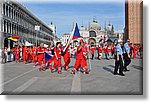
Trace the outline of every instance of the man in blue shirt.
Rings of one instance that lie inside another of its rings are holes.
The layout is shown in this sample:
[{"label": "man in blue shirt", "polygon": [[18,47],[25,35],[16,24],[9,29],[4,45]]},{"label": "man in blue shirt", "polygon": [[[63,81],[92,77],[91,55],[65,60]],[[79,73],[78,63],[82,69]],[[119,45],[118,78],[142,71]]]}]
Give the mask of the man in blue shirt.
[{"label": "man in blue shirt", "polygon": [[[114,75],[118,75],[117,74],[122,76],[126,76],[123,74],[123,53],[122,48],[121,48],[123,44],[121,38],[120,40],[119,38],[118,43],[116,47],[115,61],[115,64]],[[119,72],[118,74],[118,70],[119,68]]]},{"label": "man in blue shirt", "polygon": [[129,43],[130,45],[130,40],[128,38],[127,40],[123,47],[123,51],[124,65],[124,69],[122,70],[126,71],[130,71],[127,69],[127,66],[131,63],[130,54],[130,48]]}]

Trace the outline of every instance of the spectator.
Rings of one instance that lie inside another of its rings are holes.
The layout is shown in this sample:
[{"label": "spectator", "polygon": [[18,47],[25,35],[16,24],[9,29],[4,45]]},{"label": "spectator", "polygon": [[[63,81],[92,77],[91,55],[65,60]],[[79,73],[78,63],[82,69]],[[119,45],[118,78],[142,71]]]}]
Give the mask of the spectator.
[{"label": "spectator", "polygon": [[100,45],[98,48],[98,59],[101,60],[102,58],[102,47]]},{"label": "spectator", "polygon": [[8,54],[7,47],[5,47],[3,51],[5,52],[3,52],[4,54],[3,58],[4,56],[3,60],[5,64],[7,62]]},{"label": "spectator", "polygon": [[139,48],[140,58],[143,58],[143,45],[141,44]]},{"label": "spectator", "polygon": [[91,58],[93,61],[95,50],[95,48],[93,44],[90,49],[91,50],[92,58]]},{"label": "spectator", "polygon": [[107,57],[106,57],[108,61],[111,57],[111,45],[108,45],[106,49],[107,55]]}]

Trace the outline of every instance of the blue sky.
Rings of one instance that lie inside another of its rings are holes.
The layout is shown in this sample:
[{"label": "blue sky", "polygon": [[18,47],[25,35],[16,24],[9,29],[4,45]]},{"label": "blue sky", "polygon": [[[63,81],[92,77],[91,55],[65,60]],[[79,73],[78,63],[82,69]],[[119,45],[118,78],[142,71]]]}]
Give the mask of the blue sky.
[{"label": "blue sky", "polygon": [[46,24],[50,24],[51,21],[56,25],[57,29],[57,36],[60,37],[65,33],[69,33],[71,31],[73,24],[73,22],[77,22],[80,27],[82,25],[82,22],[84,26],[88,26],[89,22],[92,22],[94,16],[96,18],[102,27],[103,29],[104,27],[105,17],[108,25],[108,23],[109,20],[114,25],[115,31],[122,31],[125,25],[125,15],[124,0],[121,0],[121,2],[104,2],[84,3],[62,3],[56,2],[58,3],[52,2],[24,2],[20,3],[22,4],[31,12]]}]

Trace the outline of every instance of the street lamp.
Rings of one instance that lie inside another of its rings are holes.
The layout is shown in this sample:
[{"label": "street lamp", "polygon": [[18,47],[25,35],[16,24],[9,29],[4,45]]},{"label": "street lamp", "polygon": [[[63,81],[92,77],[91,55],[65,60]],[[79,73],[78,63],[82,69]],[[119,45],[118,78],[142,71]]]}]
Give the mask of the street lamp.
[{"label": "street lamp", "polygon": [[36,25],[35,26],[35,31],[37,31],[36,38],[36,47],[37,45],[37,35],[39,30],[40,32],[40,26]]}]

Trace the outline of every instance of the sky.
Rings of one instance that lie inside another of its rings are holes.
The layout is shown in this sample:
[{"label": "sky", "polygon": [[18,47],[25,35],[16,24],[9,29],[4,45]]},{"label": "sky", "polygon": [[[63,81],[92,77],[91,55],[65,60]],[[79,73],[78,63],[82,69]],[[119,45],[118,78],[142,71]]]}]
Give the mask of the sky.
[{"label": "sky", "polygon": [[114,27],[115,31],[119,32],[123,31],[123,30],[125,26],[125,7],[124,0],[120,0],[120,2],[68,2],[44,2],[26,2],[18,1],[24,6],[32,13],[46,24],[50,24],[52,21],[56,26],[56,34],[59,38],[60,37],[65,33],[70,33],[72,29],[73,25],[73,22],[78,24],[79,28],[83,23],[84,26],[88,26],[89,22],[92,22],[94,17],[97,19],[102,28],[104,28],[105,20],[106,18],[106,23],[108,24],[109,19],[110,21],[110,23],[114,25]]}]

